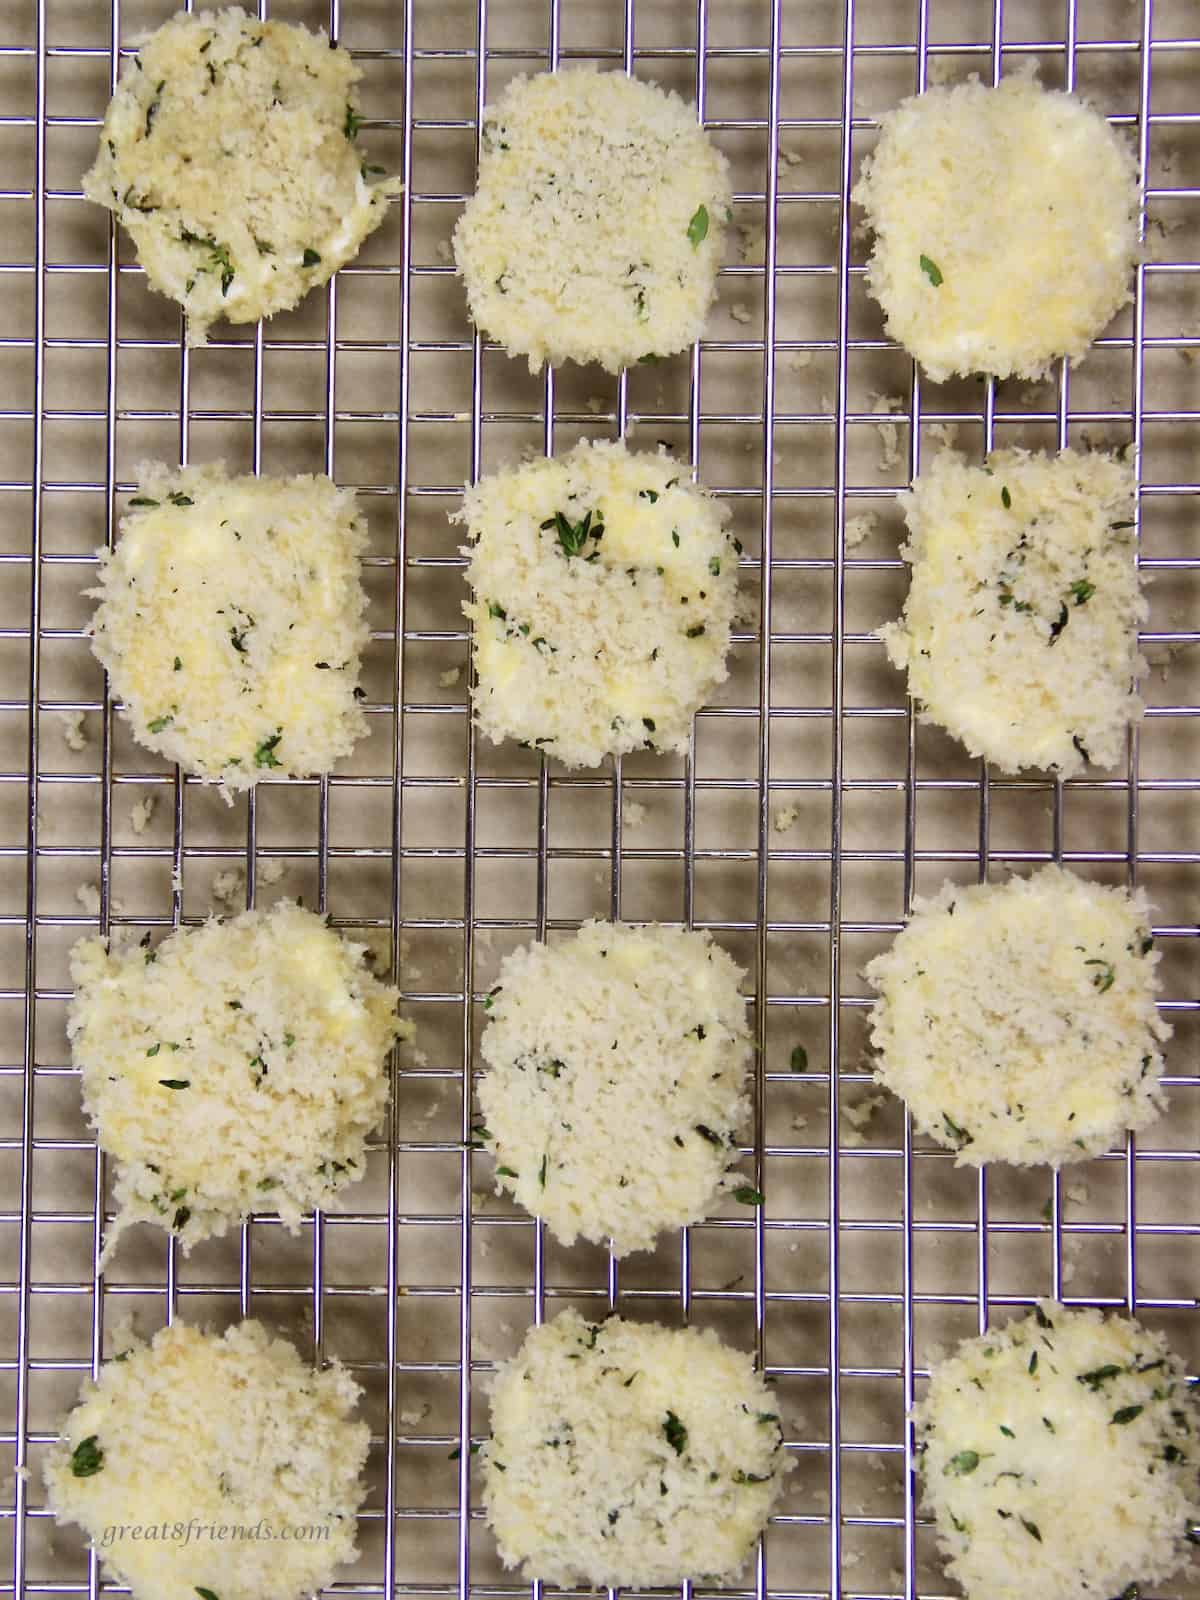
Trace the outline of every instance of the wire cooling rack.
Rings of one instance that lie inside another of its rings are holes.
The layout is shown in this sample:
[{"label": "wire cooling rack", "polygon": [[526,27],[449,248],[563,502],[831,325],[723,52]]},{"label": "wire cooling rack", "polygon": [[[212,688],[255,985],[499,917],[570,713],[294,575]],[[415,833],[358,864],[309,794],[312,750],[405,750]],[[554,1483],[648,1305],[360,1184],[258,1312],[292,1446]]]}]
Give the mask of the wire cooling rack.
[{"label": "wire cooling rack", "polygon": [[[903,0],[612,0],[272,3],[270,14],[329,28],[364,67],[365,143],[407,186],[358,260],[295,312],[188,353],[171,305],[150,295],[126,244],[79,192],[123,54],[172,8],[156,1],[7,0],[0,18],[2,592],[0,738],[0,1060],[0,1359],[11,1461],[0,1501],[4,1593],[97,1593],[98,1563],[46,1513],[39,1464],[78,1383],[127,1337],[177,1315],[217,1324],[253,1313],[356,1372],[374,1435],[359,1562],[337,1587],[348,1594],[519,1595],[481,1523],[469,1449],[486,1431],[486,1375],[529,1325],[563,1304],[710,1325],[756,1353],[778,1390],[796,1470],[742,1591],[781,1600],[945,1592],[913,1491],[905,1411],[939,1349],[1042,1294],[1136,1310],[1197,1362],[1195,1299],[1200,1100],[1195,1069],[1200,691],[1195,664],[1197,372],[1200,10],[1194,0]],[[391,1114],[347,1209],[288,1237],[269,1216],[185,1258],[159,1234],[137,1229],[102,1280],[97,1271],[108,1176],[83,1123],[64,1033],[70,944],[94,928],[155,931],[287,892],[321,909],[396,972],[419,1037],[396,1061]],[[760,1055],[743,1164],[765,1194],[619,1265],[590,1246],[565,1251],[491,1190],[488,1156],[469,1148],[481,999],[505,950],[595,915],[683,920],[712,929],[747,969]],[[464,481],[520,452],[619,434],[676,449],[732,507],[754,618],[735,639],[729,681],[699,717],[687,760],[631,755],[609,772],[568,775],[526,752],[476,743],[469,730],[458,539],[445,522]],[[109,538],[142,457],[326,472],[359,489],[371,522],[368,739],[339,773],[311,783],[264,784],[232,807],[131,744],[82,636],[95,548]],[[868,1088],[861,966],[899,927],[914,892],[1050,859],[1151,892],[1163,961],[1171,1114],[1142,1141],[1064,1174],[959,1171]],[[953,440],[974,455],[996,443],[1130,445],[1139,468],[1141,560],[1151,586],[1149,708],[1122,769],[1069,782],[997,778],[914,718],[872,632],[903,600],[896,495],[927,452]],[[1132,304],[1079,369],[1043,386],[920,382],[862,291],[863,248],[846,197],[881,110],[917,87],[975,72],[989,82],[1025,63],[1091,97],[1136,145],[1144,173],[1148,248]],[[705,341],[688,355],[620,378],[564,369],[536,378],[470,333],[446,240],[473,177],[479,110],[512,74],[585,59],[653,78],[690,96],[733,164],[738,229]]]}]

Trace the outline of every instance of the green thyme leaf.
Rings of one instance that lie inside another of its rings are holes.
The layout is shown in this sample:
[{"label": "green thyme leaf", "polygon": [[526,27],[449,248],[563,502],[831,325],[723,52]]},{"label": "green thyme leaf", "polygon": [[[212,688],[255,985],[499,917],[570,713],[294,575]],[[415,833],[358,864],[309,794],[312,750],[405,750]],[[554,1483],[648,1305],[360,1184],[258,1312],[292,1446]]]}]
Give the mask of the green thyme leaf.
[{"label": "green thyme leaf", "polygon": [[495,1169],[496,1175],[517,1178],[519,1175],[515,1170],[503,1165],[498,1165]]},{"label": "green thyme leaf", "polygon": [[153,1058],[159,1054],[161,1049],[161,1042],[156,1042],[153,1046],[146,1050],[147,1057]]},{"label": "green thyme leaf", "polygon": [[282,729],[278,729],[276,733],[260,743],[255,750],[254,759],[256,768],[279,768],[284,764],[275,756],[275,751],[282,738]]},{"label": "green thyme leaf", "polygon": [[809,1066],[807,1050],[803,1045],[797,1045],[792,1049],[790,1059],[790,1067],[793,1072],[806,1072]]},{"label": "green thyme leaf", "polygon": [[1075,580],[1069,591],[1074,598],[1077,607],[1085,604],[1096,592],[1095,585],[1086,579]]},{"label": "green thyme leaf", "polygon": [[200,1596],[200,1600],[219,1600],[219,1597],[212,1590],[202,1586],[194,1586],[196,1595]]},{"label": "green thyme leaf", "polygon": [[302,265],[307,268],[320,264],[322,258],[319,252],[311,247],[305,247],[302,258]]},{"label": "green thyme leaf", "polygon": [[171,725],[174,719],[173,714],[166,714],[154,719],[147,724],[148,731],[152,733],[158,733],[164,730]]},{"label": "green thyme leaf", "polygon": [[764,1197],[759,1190],[751,1186],[741,1186],[733,1191],[733,1198],[740,1203],[752,1206],[762,1206]]},{"label": "green thyme leaf", "polygon": [[707,236],[709,228],[709,215],[705,206],[700,205],[691,218],[687,230],[687,235],[694,248]]},{"label": "green thyme leaf", "polygon": [[144,496],[137,496],[130,499],[129,504],[130,508],[139,507],[158,507],[160,502],[154,499]]},{"label": "green thyme leaf", "polygon": [[1038,1542],[1042,1543],[1042,1536],[1037,1525],[1023,1517],[1020,1517],[1021,1524],[1030,1535]]},{"label": "green thyme leaf", "polygon": [[968,1449],[959,1452],[948,1461],[944,1470],[945,1475],[965,1476],[974,1472],[978,1467],[981,1459],[978,1452]]},{"label": "green thyme leaf", "polygon": [[944,280],[941,272],[937,265],[926,255],[922,254],[918,257],[920,268],[933,287],[937,288],[941,286]]},{"label": "green thyme leaf", "polygon": [[169,493],[167,497],[170,503],[175,506],[180,508],[193,506],[195,502],[192,498],[181,491],[175,491]]},{"label": "green thyme leaf", "polygon": [[346,109],[343,131],[346,139],[352,142],[357,139],[362,123],[362,118],[348,102]]},{"label": "green thyme leaf", "polygon": [[1131,1422],[1143,1413],[1144,1407],[1141,1403],[1120,1408],[1113,1415],[1110,1420],[1110,1424],[1125,1425]]},{"label": "green thyme leaf", "polygon": [[704,625],[700,624],[687,629],[686,632],[686,637],[690,639],[696,638],[704,635],[706,630]]},{"label": "green thyme leaf", "polygon": [[681,1456],[687,1444],[688,1436],[687,1430],[678,1417],[673,1411],[668,1410],[662,1429],[668,1442],[676,1454]]},{"label": "green thyme leaf", "polygon": [[158,1082],[163,1086],[173,1090],[182,1090],[190,1087],[190,1080],[174,1079],[162,1079]]},{"label": "green thyme leaf", "polygon": [[91,1435],[81,1441],[72,1452],[70,1465],[72,1473],[75,1477],[81,1478],[93,1476],[103,1468],[104,1452],[98,1445],[98,1435]]},{"label": "green thyme leaf", "polygon": [[771,1474],[757,1474],[747,1473],[741,1469],[737,1469],[733,1474],[733,1483],[738,1484],[758,1484],[770,1481]]},{"label": "green thyme leaf", "polygon": [[1098,1391],[1106,1381],[1121,1374],[1123,1369],[1117,1365],[1109,1364],[1078,1375],[1076,1380],[1086,1386],[1094,1392]]},{"label": "green thyme leaf", "polygon": [[1001,487],[1001,502],[1005,510],[1011,509],[1012,502],[1010,493],[1006,485]]}]

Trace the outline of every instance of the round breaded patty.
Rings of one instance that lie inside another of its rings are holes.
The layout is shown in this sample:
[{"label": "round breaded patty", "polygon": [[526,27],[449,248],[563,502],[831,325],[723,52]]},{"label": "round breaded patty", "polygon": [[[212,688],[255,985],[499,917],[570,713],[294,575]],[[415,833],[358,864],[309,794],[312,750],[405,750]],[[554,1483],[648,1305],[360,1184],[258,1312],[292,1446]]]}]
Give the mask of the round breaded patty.
[{"label": "round breaded patty", "polygon": [[365,1170],[365,1139],[377,1127],[387,1099],[386,1055],[396,1039],[412,1032],[394,1016],[399,992],[371,976],[359,946],[344,941],[317,916],[286,900],[271,909],[177,930],[159,945],[110,950],[104,938],[84,939],[72,952],[71,973],[75,991],[67,1020],[73,1063],[80,1073],[85,1108],[102,1149],[119,1160],[115,1191],[118,1215],[105,1243],[106,1255],[128,1224],[149,1220],[171,1228],[186,1246],[226,1231],[254,1211],[276,1212],[293,1233],[305,1211],[324,1206]]},{"label": "round breaded patty", "polygon": [[582,442],[562,458],[538,459],[498,472],[467,489],[459,518],[469,528],[467,579],[474,596],[463,608],[473,623],[474,717],[481,731],[496,744],[509,737],[531,745],[570,766],[596,766],[608,755],[646,747],[667,751],[687,750],[693,715],[727,674],[725,660],[737,598],[737,542],[727,533],[728,509],[690,481],[686,468],[663,452],[631,454],[621,443]]},{"label": "round breaded patty", "polygon": [[1078,359],[1130,296],[1130,280],[1138,249],[1139,200],[1135,157],[1102,116],[1073,95],[1045,90],[1023,72],[991,89],[974,80],[952,88],[934,87],[882,116],[880,137],[852,194],[876,235],[867,267],[868,288],[885,312],[887,332],[910,352],[936,382],[957,374],[1040,377],[1060,355]]},{"label": "round breaded patty", "polygon": [[731,1578],[742,1568],[766,1522],[791,1462],[783,1450],[779,1406],[746,1355],[723,1344],[712,1331],[626,1323],[616,1316],[593,1326],[569,1310],[530,1330],[518,1354],[499,1368],[491,1398],[492,1435],[482,1452],[485,1512],[506,1567],[520,1566],[526,1579],[556,1583],[647,1587],[676,1584],[685,1578]]},{"label": "round breaded patty", "polygon": [[513,354],[524,354],[534,372],[546,361],[598,362],[612,373],[647,356],[675,354],[699,338],[712,298],[732,198],[727,163],[696,121],[695,110],[676,95],[616,72],[573,70],[516,78],[485,113],[477,188],[455,228],[453,245],[473,321]]},{"label": "round breaded patty", "polygon": [[130,235],[152,288],[179,302],[188,315],[188,344],[202,344],[215,319],[247,323],[291,307],[355,255],[363,240],[380,224],[397,183],[367,163],[356,143],[359,124],[355,87],[362,74],[345,50],[330,47],[326,34],[281,21],[261,21],[235,6],[218,11],[181,12],[154,31],[128,63],[105,116],[97,159],[82,181],[86,197],[111,210]]},{"label": "round breaded patty", "polygon": [[1088,762],[1110,768],[1124,759],[1128,725],[1142,713],[1134,679],[1146,667],[1138,652],[1138,628],[1148,609],[1139,587],[1134,528],[1134,477],[1130,467],[1105,454],[1068,451],[1052,456],[1005,449],[977,468],[949,451],[936,457],[903,499],[909,537],[901,552],[911,567],[911,583],[901,619],[879,630],[893,664],[908,673],[908,687],[922,718],[944,727],[970,750],[1012,773],[1033,766],[1075,776]]},{"label": "round breaded patty", "polygon": [[350,1418],[361,1391],[336,1361],[315,1372],[286,1340],[275,1338],[257,1321],[244,1321],[217,1337],[176,1321],[144,1345],[107,1362],[68,1416],[44,1466],[49,1500],[57,1520],[82,1526],[112,1581],[128,1585],[136,1600],[299,1600],[329,1583],[340,1565],[355,1560],[355,1517],[364,1496],[361,1476],[370,1443],[368,1425]]},{"label": "round breaded patty", "polygon": [[1033,1314],[961,1344],[953,1356],[934,1367],[926,1394],[913,1413],[925,1505],[935,1518],[938,1544],[950,1573],[971,1600],[1024,1600],[1032,1594],[1079,1600],[1118,1595],[1135,1600],[1139,1585],[1159,1585],[1189,1563],[1189,1533],[1200,1511],[1196,1472],[1200,1412],[1190,1396],[1184,1364],[1160,1335],[1127,1317],[1104,1317],[1096,1310],[1069,1310],[1047,1300]]},{"label": "round breaded patty", "polygon": [[325,476],[230,477],[221,463],[177,470],[145,463],[114,549],[99,551],[99,587],[87,592],[100,601],[91,625],[93,651],[107,671],[138,742],[229,791],[250,788],[262,776],[301,776],[328,771],[366,731],[358,684],[360,652],[368,637],[359,562],[367,537],[352,491],[339,489]]},{"label": "round breaded patty", "polygon": [[729,1173],[739,1125],[750,1110],[744,1086],[752,1050],[739,983],[745,975],[707,933],[664,927],[588,922],[574,936],[553,944],[536,943],[508,955],[487,1004],[490,1020],[480,1043],[486,1070],[477,1095],[485,1129],[479,1136],[496,1160],[496,1179],[568,1245],[580,1236],[598,1243],[611,1238],[614,1254],[652,1247],[660,1230],[684,1226],[704,1216],[717,1196],[731,1187],[756,1199],[744,1179]]},{"label": "round breaded patty", "polygon": [[956,1152],[958,1163],[1067,1164],[1102,1153],[1126,1132],[1147,1127],[1163,1110],[1161,1042],[1171,1035],[1154,1004],[1158,986],[1145,896],[1093,884],[1051,865],[1025,878],[964,888],[947,883],[932,900],[915,902],[914,914],[889,951],[870,962],[865,974],[880,996],[870,1018],[878,1081],[905,1100],[919,1129]]}]

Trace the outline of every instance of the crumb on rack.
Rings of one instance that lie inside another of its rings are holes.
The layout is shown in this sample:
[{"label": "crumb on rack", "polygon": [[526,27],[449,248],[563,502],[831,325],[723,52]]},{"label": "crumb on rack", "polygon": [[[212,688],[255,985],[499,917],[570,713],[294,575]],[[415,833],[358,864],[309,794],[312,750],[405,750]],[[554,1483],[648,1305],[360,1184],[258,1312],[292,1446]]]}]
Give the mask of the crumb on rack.
[{"label": "crumb on rack", "polygon": [[261,884],[269,886],[279,882],[283,877],[285,870],[285,863],[277,858],[265,858],[257,863],[256,870],[257,879]]},{"label": "crumb on rack", "polygon": [[864,512],[846,520],[844,535],[844,542],[847,549],[855,548],[873,534],[878,520],[876,512]]},{"label": "crumb on rack", "polygon": [[460,666],[454,666],[442,672],[439,676],[438,682],[440,687],[445,688],[453,687],[459,682],[462,670]]},{"label": "crumb on rack", "polygon": [[640,827],[645,821],[647,816],[647,807],[639,802],[625,797],[622,802],[622,819],[624,826],[633,829]]},{"label": "crumb on rack", "polygon": [[214,876],[211,888],[212,899],[216,902],[231,905],[242,897],[245,887],[245,869],[239,865],[222,870]]},{"label": "crumb on rack", "polygon": [[745,303],[738,301],[729,305],[728,314],[735,321],[744,325],[749,324],[752,320],[752,313]]},{"label": "crumb on rack", "polygon": [[157,804],[157,794],[150,792],[132,805],[130,816],[130,823],[133,833],[139,836],[145,833],[152,817]]},{"label": "crumb on rack", "polygon": [[76,753],[81,752],[88,746],[89,740],[85,724],[85,712],[77,711],[63,713],[60,727],[63,740],[69,750]]},{"label": "crumb on rack", "polygon": [[94,917],[99,917],[101,908],[101,897],[98,885],[94,883],[88,882],[77,886],[75,893],[76,900],[87,915]]},{"label": "crumb on rack", "polygon": [[800,814],[800,808],[797,804],[787,803],[772,808],[771,817],[773,830],[782,834],[793,827]]}]

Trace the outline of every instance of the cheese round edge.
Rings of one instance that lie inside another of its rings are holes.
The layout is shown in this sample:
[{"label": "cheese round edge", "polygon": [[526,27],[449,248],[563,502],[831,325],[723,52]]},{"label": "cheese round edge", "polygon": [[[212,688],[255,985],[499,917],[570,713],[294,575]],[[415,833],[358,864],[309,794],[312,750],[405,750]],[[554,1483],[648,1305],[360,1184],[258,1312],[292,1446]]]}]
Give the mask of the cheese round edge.
[{"label": "cheese round edge", "polygon": [[264,777],[297,777],[330,770],[368,730],[359,700],[360,654],[369,636],[360,567],[367,534],[353,491],[339,489],[325,476],[230,476],[222,463],[178,469],[145,462],[114,548],[98,550],[98,586],[86,592],[99,602],[89,627],[93,652],[109,675],[136,740],[147,748],[229,791],[245,790]]},{"label": "cheese round edge", "polygon": [[942,452],[921,472],[902,501],[909,534],[901,553],[911,568],[911,580],[901,619],[878,630],[894,666],[907,672],[909,689],[923,719],[942,726],[968,748],[1008,772],[1051,767],[1070,778],[1089,764],[1110,768],[1124,761],[1127,729],[1143,711],[1135,680],[1147,668],[1138,651],[1138,630],[1149,610],[1139,583],[1134,527],[1136,486],[1131,466],[1107,454],[1066,450],[1054,456],[1011,449],[993,453],[982,466],[971,466],[955,452]]},{"label": "cheese round edge", "polygon": [[186,1247],[235,1226],[252,1211],[275,1212],[291,1232],[314,1206],[331,1207],[342,1189],[365,1172],[365,1139],[378,1125],[389,1093],[385,1059],[394,1042],[413,1030],[394,1016],[399,991],[375,979],[363,961],[363,948],[344,940],[313,913],[285,900],[226,921],[179,928],[159,945],[111,949],[102,937],[84,939],[71,952],[73,995],[66,1024],[73,1062],[80,1074],[84,1107],[102,1149],[119,1161],[114,1187],[117,1216],[104,1241],[106,1258],[127,1226],[143,1220],[171,1228]]},{"label": "cheese round edge", "polygon": [[738,544],[727,531],[729,509],[689,479],[687,468],[662,451],[633,453],[619,443],[582,441],[563,457],[535,459],[490,475],[466,490],[458,521],[466,522],[471,542],[463,548],[471,597],[462,608],[473,624],[474,718],[492,743],[515,738],[572,767],[596,766],[607,756],[647,747],[678,752],[687,750],[693,714],[728,673],[726,662],[737,599]]},{"label": "cheese round edge", "polygon": [[354,256],[364,240],[385,218],[388,198],[400,185],[366,162],[356,144],[359,120],[355,87],[362,73],[345,50],[331,47],[325,34],[280,21],[261,21],[235,6],[215,11],[179,12],[150,35],[127,63],[106,114],[96,159],[82,181],[86,197],[110,210],[131,236],[151,287],[179,303],[187,314],[187,343],[202,346],[213,321],[252,322],[292,307]]},{"label": "cheese round edge", "polygon": [[934,1367],[927,1390],[913,1414],[924,1503],[935,1519],[938,1546],[949,1572],[970,1600],[1023,1600],[1032,1593],[1077,1600],[1127,1593],[1130,1585],[1160,1584],[1190,1563],[1188,1531],[1200,1515],[1196,1478],[1200,1414],[1187,1385],[1186,1368],[1162,1336],[1129,1318],[1043,1301],[1032,1314],[960,1344],[954,1355]]},{"label": "cheese round edge", "polygon": [[1017,72],[992,89],[974,79],[954,87],[932,87],[882,115],[879,142],[866,160],[851,198],[865,209],[875,240],[867,265],[867,289],[883,308],[887,332],[914,355],[934,382],[976,373],[1041,378],[1060,355],[1077,361],[1131,295],[1130,286],[1138,249],[1139,199],[1136,162],[1129,148],[1101,114],[1076,96],[1042,88],[1029,72]]},{"label": "cheese round edge", "polygon": [[957,1153],[957,1163],[1067,1164],[1101,1154],[1126,1130],[1139,1131],[1155,1121],[1164,1108],[1161,1044],[1171,1033],[1156,1007],[1158,953],[1151,949],[1149,905],[1142,893],[1096,885],[1054,865],[1029,876],[963,888],[947,882],[934,898],[915,902],[912,917],[888,950],[869,963],[864,974],[879,996],[869,1018],[878,1081],[905,1100],[920,1130]]},{"label": "cheese round edge", "polygon": [[736,1157],[737,1131],[750,1111],[745,1082],[753,1053],[739,984],[745,975],[708,933],[668,927],[586,922],[576,935],[553,944],[534,943],[507,956],[488,1002],[489,1021],[480,1044],[486,1070],[478,1084],[478,1101],[499,1188],[507,1190],[566,1246],[580,1236],[599,1244],[611,1239],[614,1255],[652,1247],[659,1232],[698,1221],[739,1178],[728,1170]]},{"label": "cheese round edge", "polygon": [[612,1318],[592,1325],[570,1310],[529,1331],[518,1353],[498,1369],[491,1392],[491,1439],[483,1446],[484,1510],[506,1567],[520,1567],[526,1579],[568,1584],[655,1586],[690,1578],[731,1578],[744,1567],[781,1491],[791,1461],[785,1452],[778,1402],[744,1353],[723,1344],[711,1330],[673,1329]]},{"label": "cheese round edge", "polygon": [[336,1361],[315,1372],[289,1343],[255,1321],[243,1321],[216,1337],[177,1320],[145,1344],[103,1364],[97,1382],[88,1381],[44,1462],[48,1499],[57,1520],[81,1526],[113,1580],[128,1584],[136,1600],[194,1600],[195,1593],[212,1593],[224,1600],[298,1600],[329,1583],[340,1565],[355,1560],[356,1514],[362,1501],[369,1432],[367,1423],[350,1419],[362,1391]]},{"label": "cheese round edge", "polygon": [[712,299],[732,197],[727,162],[696,121],[695,109],[675,94],[618,73],[576,69],[515,78],[484,115],[477,187],[456,226],[452,244],[473,320],[513,354],[527,355],[531,372],[548,361],[597,362],[612,373],[643,358],[673,354],[699,339]]}]

